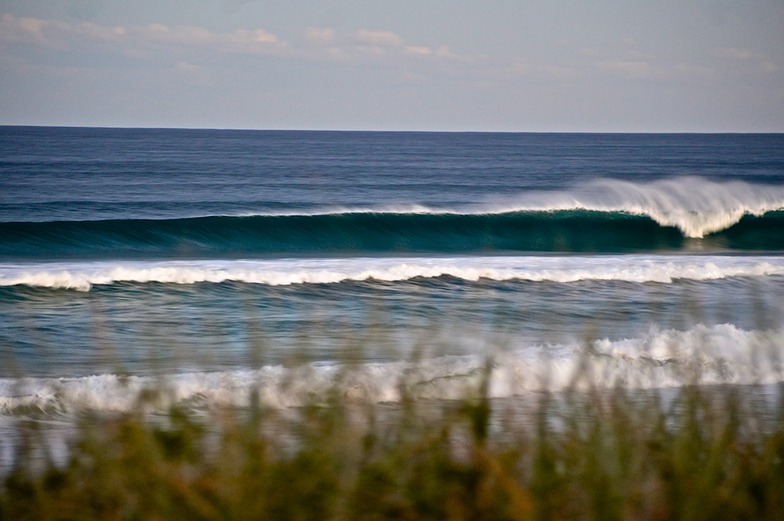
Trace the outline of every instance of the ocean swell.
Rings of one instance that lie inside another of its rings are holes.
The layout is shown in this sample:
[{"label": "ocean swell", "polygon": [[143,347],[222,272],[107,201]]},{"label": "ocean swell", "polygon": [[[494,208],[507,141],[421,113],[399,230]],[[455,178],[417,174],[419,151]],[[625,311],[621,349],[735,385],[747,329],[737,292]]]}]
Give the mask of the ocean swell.
[{"label": "ocean swell", "polygon": [[[168,220],[72,221],[45,223],[0,223],[0,258],[27,259],[56,258],[207,258],[326,254],[425,253],[542,252],[613,252],[679,250],[694,246],[676,228],[659,225],[649,218],[622,212],[602,212],[594,210],[549,210],[486,214],[413,214],[349,213],[318,215],[233,217],[210,217]],[[784,211],[773,211],[758,217],[745,216],[734,226],[699,240],[702,249],[784,250]]]},{"label": "ocean swell", "polygon": [[0,258],[75,258],[126,257],[200,258],[286,255],[391,253],[560,252],[617,252],[689,249],[696,242],[702,249],[784,250],[784,187],[752,184],[736,181],[719,183],[700,178],[685,177],[642,183],[614,180],[598,180],[567,191],[534,191],[450,207],[430,206],[414,203],[364,207],[329,208],[313,211],[236,216],[214,215],[168,219],[133,219],[0,223]]}]

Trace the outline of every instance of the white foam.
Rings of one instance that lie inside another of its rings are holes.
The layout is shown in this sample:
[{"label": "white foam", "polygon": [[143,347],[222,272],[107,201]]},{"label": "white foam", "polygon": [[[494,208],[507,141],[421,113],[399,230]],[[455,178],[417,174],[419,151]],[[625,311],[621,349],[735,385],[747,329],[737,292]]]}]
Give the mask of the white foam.
[{"label": "white foam", "polygon": [[733,277],[763,277],[784,275],[784,256],[657,255],[619,255],[615,256],[514,256],[302,259],[159,261],[111,261],[71,263],[9,264],[0,265],[0,286],[22,285],[87,291],[94,285],[104,285],[122,282],[145,283],[153,282],[174,284],[217,283],[228,281],[272,285],[315,283],[327,284],[348,281],[402,281],[422,277],[450,276],[469,281],[484,279],[500,281],[519,280],[567,283],[589,280],[611,280],[643,283],[648,282],[670,283],[677,279],[709,280]]},{"label": "white foam", "polygon": [[[784,209],[784,187],[778,186],[753,185],[737,181],[721,183],[695,177],[683,177],[641,184],[617,180],[605,180],[597,181],[569,195],[569,200],[561,203],[562,208],[574,207],[602,211],[618,211],[649,216],[660,225],[678,227],[687,237],[700,238],[708,234],[728,228],[738,222],[745,215],[759,216],[771,211]],[[567,194],[555,196],[556,201]]]},{"label": "white foam", "polygon": [[[65,412],[83,408],[108,411],[127,411],[140,406],[139,396],[147,389],[162,389],[154,398],[144,402],[144,407],[162,411],[174,404],[190,404],[196,406],[245,406],[254,392],[261,403],[273,407],[295,407],[321,400],[332,391],[352,400],[375,402],[399,402],[404,392],[409,396],[432,399],[458,399],[479,387],[487,361],[481,356],[450,356],[411,362],[369,363],[347,366],[316,364],[293,368],[270,366],[259,369],[170,375],[164,379],[107,374],[76,378],[0,379],[0,413],[10,414],[32,410]],[[606,388],[618,385],[630,388],[657,388],[682,386],[686,384],[771,384],[784,381],[784,330],[746,331],[727,324],[710,327],[699,325],[687,331],[652,329],[640,337],[616,340],[602,339],[591,342],[560,345],[525,345],[494,354],[488,392],[493,397],[507,397],[545,389],[557,391],[570,387],[581,389]]]},{"label": "white foam", "polygon": [[529,192],[507,201],[491,205],[492,212],[586,210],[605,212],[618,212],[647,216],[662,226],[671,226],[680,229],[686,237],[697,238],[726,229],[739,222],[744,215],[760,216],[771,211],[784,210],[784,187],[780,186],[750,184],[738,181],[726,182],[716,182],[697,177],[680,177],[646,183],[636,183],[619,180],[597,180],[569,191]]}]

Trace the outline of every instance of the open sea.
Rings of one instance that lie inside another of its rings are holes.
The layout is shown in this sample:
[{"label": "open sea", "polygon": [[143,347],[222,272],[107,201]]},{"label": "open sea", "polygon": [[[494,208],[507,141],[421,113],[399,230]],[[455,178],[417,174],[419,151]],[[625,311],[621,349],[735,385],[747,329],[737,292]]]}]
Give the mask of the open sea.
[{"label": "open sea", "polygon": [[199,407],[246,405],[251,394],[271,407],[299,406],[333,391],[379,404],[399,401],[404,392],[420,398],[451,400],[477,381],[488,363],[492,369],[489,391],[492,397],[511,397],[546,388],[603,387],[665,388],[687,384],[771,384],[784,381],[784,135],[706,135],[346,132],[0,127],[0,420],[63,418],[77,410],[122,411],[133,407],[142,389],[165,382],[167,402]]}]

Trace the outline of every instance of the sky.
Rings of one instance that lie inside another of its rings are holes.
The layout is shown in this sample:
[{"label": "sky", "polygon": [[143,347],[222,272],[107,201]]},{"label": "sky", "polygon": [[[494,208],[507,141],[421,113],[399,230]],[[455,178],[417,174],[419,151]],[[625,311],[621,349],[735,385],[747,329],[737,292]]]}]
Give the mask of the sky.
[{"label": "sky", "polygon": [[131,0],[0,0],[0,125],[45,125],[139,127],[576,132],[784,132],[784,0]]}]

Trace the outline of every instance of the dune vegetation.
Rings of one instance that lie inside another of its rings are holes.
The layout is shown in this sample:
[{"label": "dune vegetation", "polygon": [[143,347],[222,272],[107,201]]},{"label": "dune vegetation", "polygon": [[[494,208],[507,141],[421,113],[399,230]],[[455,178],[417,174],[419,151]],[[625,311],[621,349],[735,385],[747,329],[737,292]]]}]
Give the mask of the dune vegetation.
[{"label": "dune vegetation", "polygon": [[340,394],[320,397],[318,404],[292,409],[269,409],[252,401],[247,408],[196,408],[178,405],[163,413],[150,413],[142,396],[136,410],[119,414],[81,412],[64,461],[49,457],[40,421],[20,422],[21,440],[13,467],[4,476],[0,490],[0,518],[12,520],[86,519],[496,519],[779,519],[784,509],[784,406],[781,387],[739,386],[698,387],[688,385],[676,390],[631,391],[620,388],[612,390],[545,392],[507,399],[489,399],[484,384],[461,400],[442,401],[406,399],[397,404],[370,404],[353,401]]}]

